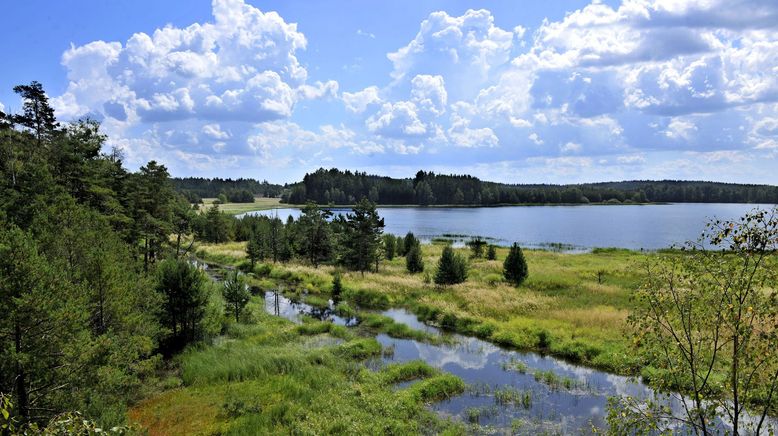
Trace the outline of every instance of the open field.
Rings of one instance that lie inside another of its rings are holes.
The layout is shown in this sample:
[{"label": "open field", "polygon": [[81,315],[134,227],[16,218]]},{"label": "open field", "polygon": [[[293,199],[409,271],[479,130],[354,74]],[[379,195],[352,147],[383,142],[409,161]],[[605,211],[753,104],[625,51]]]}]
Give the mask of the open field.
[{"label": "open field", "polygon": [[[129,420],[149,430],[150,435],[199,434],[377,434],[462,433],[460,426],[438,419],[424,405],[459,393],[465,388],[461,380],[416,361],[388,366],[374,373],[358,361],[381,353],[381,345],[371,337],[362,337],[345,328],[335,329],[328,323],[314,322],[297,326],[286,320],[265,314],[261,297],[254,297],[248,308],[248,316],[241,323],[228,325],[225,333],[212,344],[193,347],[177,358],[178,375],[173,378],[178,385],[149,398],[133,407],[129,413]],[[394,389],[393,384],[412,380],[420,381],[401,389]]]},{"label": "open field", "polygon": [[[272,209],[283,206],[278,198],[255,197],[254,202],[252,203],[227,203],[218,205],[220,210],[226,213],[234,215],[251,211]],[[203,203],[199,205],[199,211],[203,211],[212,205],[216,198],[204,198]]]},{"label": "open field", "polygon": [[[630,336],[625,322],[630,306],[630,292],[640,283],[637,270],[650,254],[624,250],[597,250],[591,253],[571,254],[537,250],[525,250],[530,273],[526,282],[517,289],[502,280],[502,263],[509,250],[499,247],[497,260],[474,259],[470,261],[468,280],[462,284],[440,288],[429,282],[442,249],[442,244],[423,245],[425,273],[411,275],[405,271],[404,257],[382,262],[378,273],[343,272],[346,301],[363,306],[372,307],[404,306],[431,323],[508,346],[545,352],[588,365],[623,374],[635,374],[641,367],[630,351]],[[284,264],[258,264],[255,268],[254,284],[264,288],[274,287],[278,282],[292,283],[292,288],[313,295],[329,292],[334,266],[313,267],[298,263]],[[208,261],[233,266],[245,262],[244,243],[212,244],[198,245],[198,256]]]}]

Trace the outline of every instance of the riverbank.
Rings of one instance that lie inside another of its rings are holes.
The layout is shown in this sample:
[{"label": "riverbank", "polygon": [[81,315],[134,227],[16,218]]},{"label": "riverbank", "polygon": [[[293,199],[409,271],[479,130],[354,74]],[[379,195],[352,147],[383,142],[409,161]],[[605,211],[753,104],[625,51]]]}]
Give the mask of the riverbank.
[{"label": "riverbank", "polygon": [[[465,389],[462,380],[417,361],[387,366],[374,372],[359,362],[386,352],[374,338],[342,327],[336,329],[332,324],[310,321],[298,326],[285,319],[266,314],[262,297],[254,295],[240,323],[230,323],[212,345],[193,346],[175,359],[176,374],[168,379],[167,389],[133,406],[128,419],[154,435],[271,434],[414,434],[430,432],[438,434],[462,434],[461,425],[440,419],[426,408],[427,404],[461,393]],[[397,387],[397,383],[415,381],[411,386]]]},{"label": "riverbank", "polygon": [[[597,249],[587,253],[563,253],[540,250],[525,250],[530,273],[528,280],[517,289],[502,280],[502,264],[508,249],[497,248],[497,260],[474,259],[470,261],[469,276],[465,283],[440,289],[428,281],[442,250],[443,244],[424,244],[423,251],[426,273],[411,275],[405,271],[404,257],[382,262],[378,273],[343,272],[344,299],[359,306],[376,308],[405,307],[427,322],[461,333],[473,335],[497,344],[554,355],[574,362],[620,374],[637,374],[642,367],[630,349],[630,334],[625,322],[630,308],[630,293],[640,282],[636,270],[649,254],[629,250]],[[258,264],[252,284],[264,289],[273,288],[282,282],[290,284],[289,288],[310,298],[323,298],[329,296],[334,266],[312,267],[301,263],[278,264]],[[245,261],[245,244],[241,243],[201,244],[196,255],[206,260],[226,265],[237,266]]]}]

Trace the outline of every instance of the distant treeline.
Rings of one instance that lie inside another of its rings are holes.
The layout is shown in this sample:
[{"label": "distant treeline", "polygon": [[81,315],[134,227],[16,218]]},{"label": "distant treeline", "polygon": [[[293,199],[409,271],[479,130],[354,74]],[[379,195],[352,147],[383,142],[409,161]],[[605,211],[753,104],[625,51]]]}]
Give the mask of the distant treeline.
[{"label": "distant treeline", "polygon": [[311,174],[306,174],[302,182],[290,186],[282,192],[282,202],[297,204],[313,201],[319,204],[352,204],[364,197],[378,204],[393,205],[471,205],[584,203],[663,202],[720,203],[778,203],[778,187],[767,185],[754,185],[693,181],[632,181],[561,185],[539,184],[505,184],[482,181],[469,175],[441,175],[431,172],[419,171],[414,178],[398,179],[335,169],[320,169]]},{"label": "distant treeline", "polygon": [[176,191],[182,193],[190,202],[195,203],[201,202],[202,198],[216,198],[222,195],[230,202],[245,203],[249,203],[253,202],[255,196],[270,197],[277,197],[281,195],[283,189],[282,185],[272,184],[264,180],[260,182],[256,180],[240,178],[235,180],[218,178],[210,179],[202,178],[189,177],[185,178],[172,178],[171,180]]}]

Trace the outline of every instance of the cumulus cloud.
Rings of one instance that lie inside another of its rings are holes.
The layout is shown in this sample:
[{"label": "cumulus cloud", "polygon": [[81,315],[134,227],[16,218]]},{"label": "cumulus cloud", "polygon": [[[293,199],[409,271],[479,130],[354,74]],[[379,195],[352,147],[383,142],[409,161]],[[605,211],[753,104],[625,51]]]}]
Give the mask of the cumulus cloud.
[{"label": "cumulus cloud", "polygon": [[371,86],[353,93],[347,92],[343,92],[341,97],[347,109],[352,112],[357,113],[361,113],[365,111],[369,105],[382,102],[379,96],[379,90],[377,86]]},{"label": "cumulus cloud", "polygon": [[[490,152],[476,155],[483,163],[526,160],[543,168],[556,165],[560,176],[607,164],[637,170],[654,165],[653,152],[675,152],[679,166],[691,157],[720,164],[754,156],[778,156],[778,3],[772,0],[623,0],[615,7],[597,0],[556,20],[522,24],[499,21],[487,10],[469,10],[457,16],[441,10],[428,15],[402,45],[386,54],[391,64],[385,75],[341,93],[339,82],[308,77],[317,67],[297,60],[309,42],[299,29],[274,12],[262,11],[239,0],[213,0],[213,20],[184,27],[167,26],[150,33],[137,33],[124,42],[96,41],[70,48],[61,56],[68,75],[67,91],[51,100],[59,115],[66,118],[88,115],[100,118],[114,143],[128,149],[133,158],[179,150],[192,165],[232,165],[231,155],[281,162],[280,151],[287,150],[286,163],[300,163],[298,149],[311,148],[308,159],[332,159],[331,151],[362,156],[429,153],[457,163],[473,157],[465,148],[490,147]],[[296,114],[319,105],[304,102],[325,99],[321,126],[307,114],[298,120]],[[352,37],[375,37],[363,27]],[[457,152],[439,153],[448,144]],[[221,155],[210,161],[203,157],[215,152]]]},{"label": "cumulus cloud", "polygon": [[[177,122],[177,128],[186,127],[203,136],[203,140],[181,140],[181,135],[161,136],[161,140],[171,140],[170,146],[208,144],[219,150],[227,148],[253,150],[262,149],[245,136],[253,123],[291,118],[297,103],[306,100],[336,97],[339,83],[332,81],[307,83],[308,71],[298,60],[298,53],[306,48],[307,40],[294,23],[288,23],[276,12],[264,12],[239,0],[214,0],[212,6],[213,20],[181,28],[168,25],[151,33],[136,33],[125,42],[94,41],[80,46],[72,46],[61,56],[68,73],[68,86],[63,94],[51,99],[59,117],[66,119],[95,114],[104,120],[105,129],[116,141],[120,135],[140,135],[157,128],[148,127],[161,123]],[[220,129],[220,123],[244,123],[235,128],[234,135]]]},{"label": "cumulus cloud", "polygon": [[386,137],[393,137],[397,138],[406,137],[420,137],[428,135],[428,126],[421,121],[418,114],[418,109],[415,103],[408,101],[400,101],[395,103],[384,103],[379,111],[375,114],[367,119],[366,124],[369,131]]},{"label": "cumulus cloud", "polygon": [[483,10],[467,10],[462,16],[454,17],[443,11],[434,12],[423,21],[415,38],[406,45],[387,55],[394,67],[391,75],[394,79],[399,80],[421,74],[447,74],[447,80],[458,86],[469,81],[481,83],[488,79],[493,68],[509,61],[514,38],[513,32],[496,27],[491,12]]}]

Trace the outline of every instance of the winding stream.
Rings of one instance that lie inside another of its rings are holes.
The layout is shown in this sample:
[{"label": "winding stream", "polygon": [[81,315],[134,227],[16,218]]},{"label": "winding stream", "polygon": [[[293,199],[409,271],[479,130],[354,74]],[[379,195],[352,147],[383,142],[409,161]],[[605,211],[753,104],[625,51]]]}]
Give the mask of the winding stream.
[{"label": "winding stream", "polygon": [[[368,361],[367,366],[376,369],[388,364],[420,360],[432,366],[460,377],[468,386],[464,394],[432,404],[430,408],[441,416],[479,425],[479,434],[589,434],[593,426],[605,429],[608,398],[613,396],[655,400],[671,407],[677,416],[682,416],[683,404],[677,397],[658,394],[646,385],[634,378],[617,375],[570,363],[552,356],[506,349],[477,338],[447,332],[419,321],[415,315],[402,308],[392,308],[379,313],[399,323],[435,335],[445,335],[447,340],[440,344],[432,344],[409,339],[397,339],[381,333],[375,337],[384,349],[382,356]],[[254,292],[264,296],[266,312],[300,324],[305,316],[346,326],[355,326],[359,321],[355,318],[344,318],[335,314],[333,301],[327,308],[319,308],[287,297],[276,291],[263,291],[254,287]],[[221,280],[220,268],[209,268],[208,264],[193,260],[195,264],[204,269],[213,280]],[[768,427],[776,428],[776,419],[769,419]],[[719,421],[718,428],[723,431],[730,426]],[[405,382],[396,387],[402,388],[414,382]]]},{"label": "winding stream", "polygon": [[[477,338],[447,333],[419,321],[416,316],[403,309],[394,308],[380,313],[396,321],[429,333],[447,335],[450,340],[440,346],[407,339],[396,339],[381,333],[376,337],[386,351],[383,356],[367,363],[376,369],[384,364],[421,360],[432,366],[456,375],[463,379],[469,387],[464,394],[431,405],[432,409],[441,415],[468,422],[477,423],[487,432],[501,433],[514,430],[524,433],[548,432],[565,434],[589,432],[592,424],[604,428],[608,397],[616,395],[650,399],[655,395],[650,388],[632,379],[572,364],[556,358],[535,353],[507,350]],[[265,307],[268,312],[299,323],[304,315],[345,325],[352,325],[354,321],[341,318],[331,312],[292,300],[274,292],[265,292]],[[676,400],[672,407],[682,407]]]}]

